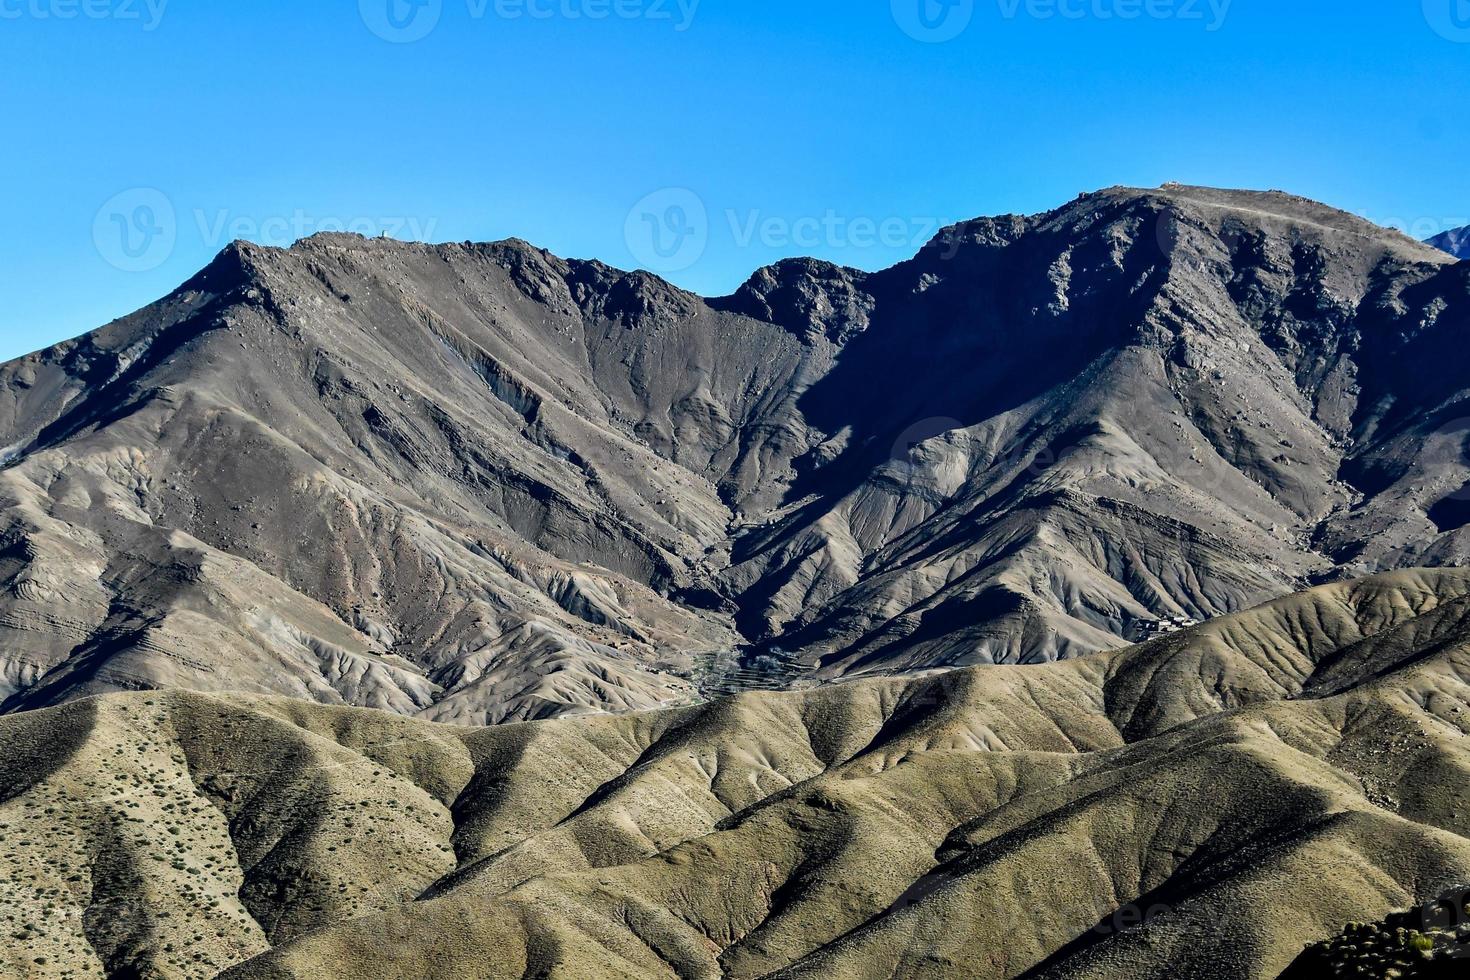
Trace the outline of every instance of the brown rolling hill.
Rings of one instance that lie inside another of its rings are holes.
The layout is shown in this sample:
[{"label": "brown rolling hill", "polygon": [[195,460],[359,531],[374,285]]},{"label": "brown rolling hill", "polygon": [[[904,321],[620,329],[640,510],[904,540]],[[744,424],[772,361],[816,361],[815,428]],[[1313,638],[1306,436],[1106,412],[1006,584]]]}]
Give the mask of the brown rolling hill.
[{"label": "brown rolling hill", "polygon": [[168,692],[114,693],[0,718],[0,919],[13,940],[0,947],[4,976],[301,978],[696,977],[1274,977],[1356,921],[1377,920],[1470,884],[1470,571],[1423,569],[1325,585],[1139,645],[1036,666],[981,666],[925,676],[857,680],[794,693],[747,693],[696,706],[473,728],[279,697]]},{"label": "brown rolling hill", "polygon": [[558,258],[524,243],[423,245],[323,234],[283,251],[236,243],[170,297],[102,329],[0,367],[0,712],[49,706],[97,693],[176,687],[294,697],[467,725],[692,703],[733,687],[1050,660],[1120,647],[1172,617],[1208,620],[1317,583],[1404,567],[1461,565],[1470,549],[1469,378],[1462,340],[1470,314],[1470,267],[1427,245],[1300,197],[1174,186],[1092,193],[1045,215],[974,220],[947,229],[913,259],[876,274],[800,259],[761,270],[732,297],[704,300],[647,274]]}]

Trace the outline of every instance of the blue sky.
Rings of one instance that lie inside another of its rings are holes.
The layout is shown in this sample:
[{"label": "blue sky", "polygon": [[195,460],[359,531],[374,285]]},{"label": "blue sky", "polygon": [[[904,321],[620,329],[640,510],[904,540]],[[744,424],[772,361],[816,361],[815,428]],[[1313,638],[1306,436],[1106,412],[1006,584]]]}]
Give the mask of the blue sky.
[{"label": "blue sky", "polygon": [[983,214],[1042,211],[1097,187],[1170,181],[1290,190],[1426,234],[1470,218],[1470,0],[551,0],[210,0],[0,0],[0,194],[0,357],[11,357],[93,328],[169,292],[235,236],[284,245],[298,235],[341,226],[437,241],[521,237],[563,255],[652,268],[705,295],[730,292],[755,268],[788,255],[811,254],[870,269],[907,257],[939,224]]}]

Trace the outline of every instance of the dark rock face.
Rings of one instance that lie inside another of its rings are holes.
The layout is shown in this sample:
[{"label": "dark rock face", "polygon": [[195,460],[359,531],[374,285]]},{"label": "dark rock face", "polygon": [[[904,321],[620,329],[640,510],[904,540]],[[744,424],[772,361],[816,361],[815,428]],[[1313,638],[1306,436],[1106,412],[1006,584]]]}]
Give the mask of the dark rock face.
[{"label": "dark rock face", "polygon": [[760,270],[730,298],[712,301],[712,305],[756,319],[781,325],[811,343],[823,339],[841,345],[868,328],[875,299],[862,289],[867,274],[815,260],[798,259]]},{"label": "dark rock face", "polygon": [[1291,195],[1169,187],[1094,193],[1046,215],[975,220],[947,229],[912,260],[874,274],[798,259],[761,270],[732,297],[706,301],[647,274],[561,259],[521,242],[428,246],[323,234],[281,251],[237,243],[169,298],[88,335],[0,367],[1,677],[8,711],[102,691],[164,685],[268,691],[473,723],[692,699],[718,652],[749,645],[817,669],[807,677],[1054,658],[1120,645],[1128,633],[1165,618],[1207,619],[1330,577],[1412,565],[1458,564],[1467,558],[1470,271],[1435,248]]}]

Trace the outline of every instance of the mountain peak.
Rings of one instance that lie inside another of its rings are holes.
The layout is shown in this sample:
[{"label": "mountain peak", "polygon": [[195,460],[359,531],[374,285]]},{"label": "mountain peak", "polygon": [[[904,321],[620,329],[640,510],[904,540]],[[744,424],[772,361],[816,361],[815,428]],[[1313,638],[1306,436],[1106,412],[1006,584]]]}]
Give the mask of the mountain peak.
[{"label": "mountain peak", "polygon": [[732,296],[710,301],[712,306],[782,326],[801,337],[808,345],[823,339],[839,345],[868,327],[874,299],[863,290],[868,273],[814,258],[792,258],[758,269]]},{"label": "mountain peak", "polygon": [[1306,197],[1279,190],[1227,189],[1167,182],[1158,188],[1113,187],[1078,200],[1107,199],[1118,201],[1138,201],[1152,208],[1165,208],[1172,214],[1190,215],[1216,223],[1227,216],[1247,227],[1268,227],[1272,230],[1309,234],[1321,241],[1340,239],[1344,236],[1371,243],[1374,249],[1385,248],[1413,261],[1442,262],[1433,249],[1393,228],[1381,226],[1364,217]]},{"label": "mountain peak", "polygon": [[1439,249],[1460,260],[1470,259],[1470,226],[1460,228],[1445,232],[1428,240],[1426,244]]}]

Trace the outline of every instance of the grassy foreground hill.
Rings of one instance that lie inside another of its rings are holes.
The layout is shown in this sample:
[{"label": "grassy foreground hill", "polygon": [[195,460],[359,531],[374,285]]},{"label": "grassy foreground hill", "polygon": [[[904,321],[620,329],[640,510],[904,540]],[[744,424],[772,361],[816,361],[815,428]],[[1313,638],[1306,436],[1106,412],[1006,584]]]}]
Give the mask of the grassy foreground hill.
[{"label": "grassy foreground hill", "polygon": [[1131,648],[1038,666],[979,667],[935,675],[853,682],[792,694],[748,694],[688,708],[471,729],[289,699],[176,692],[108,695],[0,719],[0,975],[50,977],[722,977],[1278,977],[1311,944],[1470,884],[1470,570],[1405,571],[1316,589]]}]

